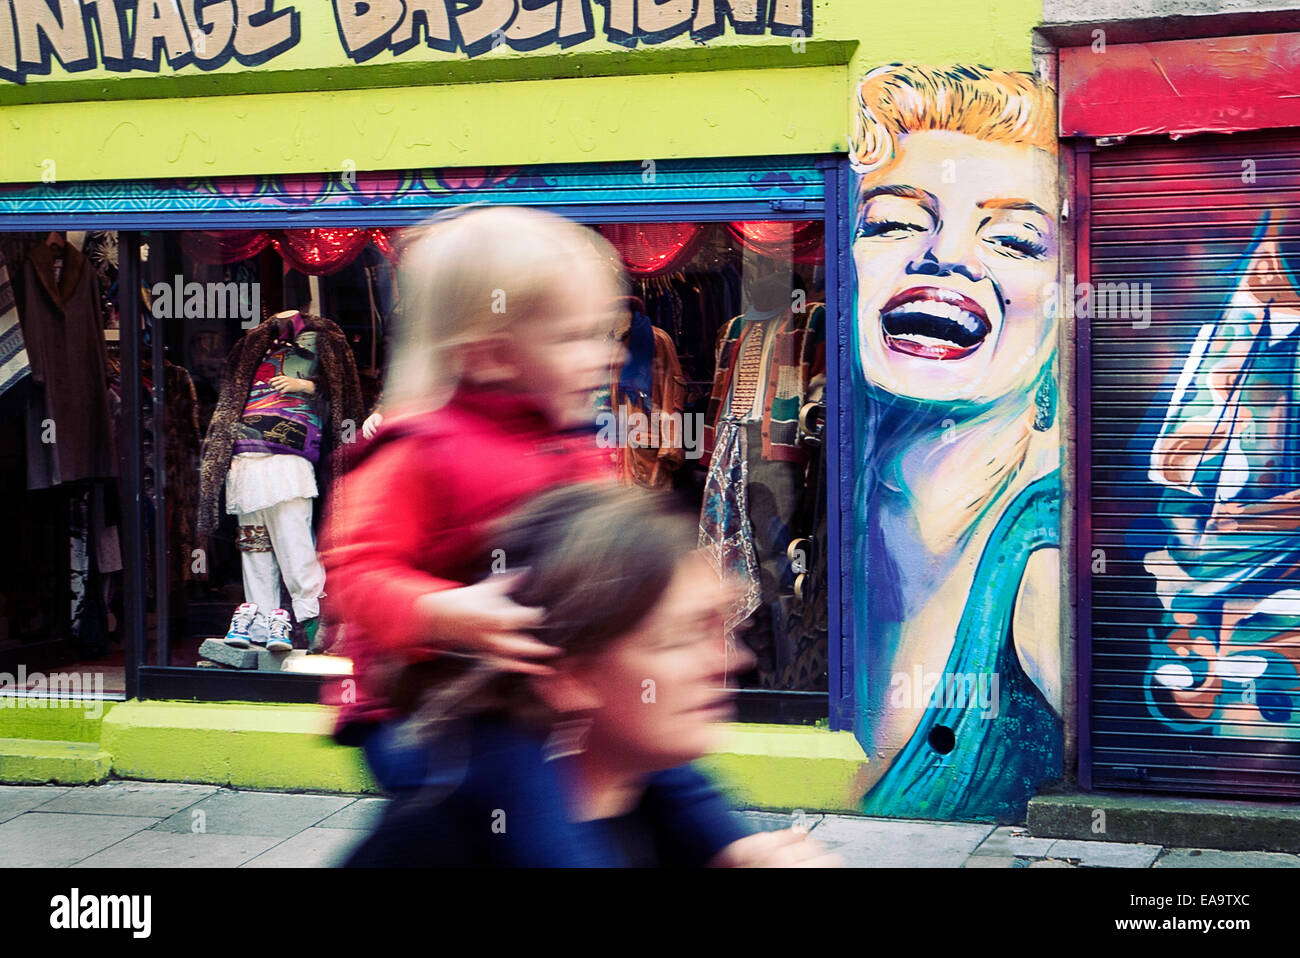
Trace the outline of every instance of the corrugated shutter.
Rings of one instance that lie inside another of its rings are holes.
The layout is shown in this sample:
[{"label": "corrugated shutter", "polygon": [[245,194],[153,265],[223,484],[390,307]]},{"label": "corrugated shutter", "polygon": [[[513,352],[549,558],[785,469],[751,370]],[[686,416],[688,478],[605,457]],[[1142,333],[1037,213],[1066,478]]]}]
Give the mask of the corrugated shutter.
[{"label": "corrugated shutter", "polygon": [[1090,757],[1093,785],[1265,796],[1300,796],[1300,304],[1300,134],[1201,137],[1103,148],[1090,153],[1088,243],[1092,302],[1074,304],[1085,325],[1088,384],[1084,492],[1088,555],[1081,557],[1090,595],[1085,611],[1090,641]]}]

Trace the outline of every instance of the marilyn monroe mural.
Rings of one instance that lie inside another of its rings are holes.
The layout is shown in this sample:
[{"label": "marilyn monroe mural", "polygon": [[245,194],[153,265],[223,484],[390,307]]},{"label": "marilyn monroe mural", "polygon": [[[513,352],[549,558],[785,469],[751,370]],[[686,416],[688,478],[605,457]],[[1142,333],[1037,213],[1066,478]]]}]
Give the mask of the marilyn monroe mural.
[{"label": "marilyn monroe mural", "polygon": [[939,69],[895,65],[872,71],[860,82],[851,157],[855,171],[852,248],[857,282],[853,349],[859,474],[854,511],[855,581],[864,586],[856,624],[857,735],[867,753],[865,811],[871,814],[962,819],[1017,819],[1039,784],[1063,772],[1062,677],[1059,632],[1059,449],[1055,368],[1058,193],[1053,91],[1031,75],[971,67]]}]

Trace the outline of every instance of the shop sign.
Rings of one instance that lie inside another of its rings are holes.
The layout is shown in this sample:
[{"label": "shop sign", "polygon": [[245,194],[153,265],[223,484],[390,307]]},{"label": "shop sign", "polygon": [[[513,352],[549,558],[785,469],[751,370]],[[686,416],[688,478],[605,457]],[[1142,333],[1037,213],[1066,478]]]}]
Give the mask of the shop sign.
[{"label": "shop sign", "polygon": [[[482,0],[470,7],[462,0],[330,0],[333,26],[344,55],[359,64],[385,52],[398,58],[420,45],[433,50],[475,58],[503,46],[515,51],[562,50],[597,38],[597,12],[602,16],[601,39],[625,47],[659,44],[686,34],[701,44],[726,33],[806,38],[812,34],[812,0],[540,0]],[[297,46],[302,36],[302,12],[292,5],[259,0],[0,0],[0,79],[23,84],[31,76],[48,76],[55,64],[68,74],[102,68],[117,73],[159,74],[165,63],[172,71],[191,65],[210,72],[233,60],[246,68],[266,64]]]}]

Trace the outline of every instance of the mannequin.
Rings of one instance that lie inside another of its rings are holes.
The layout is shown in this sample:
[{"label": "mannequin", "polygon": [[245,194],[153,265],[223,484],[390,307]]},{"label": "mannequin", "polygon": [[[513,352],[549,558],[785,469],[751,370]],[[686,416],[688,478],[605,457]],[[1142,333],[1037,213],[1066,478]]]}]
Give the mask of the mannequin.
[{"label": "mannequin", "polygon": [[791,527],[803,494],[808,451],[799,444],[797,417],[812,378],[824,371],[824,310],[820,304],[800,304],[799,284],[786,269],[768,267],[747,284],[747,311],[723,326],[716,349],[717,365],[705,426],[705,459],[709,468],[700,520],[700,540],[719,570],[738,577],[744,584],[744,594],[727,618],[728,640],[752,617],[746,638],[756,656],[759,685],[766,688],[777,688],[782,674],[789,674],[794,654],[785,625],[787,600],[792,593],[795,573],[786,552],[792,536]]},{"label": "mannequin", "polygon": [[288,610],[281,606],[281,577],[290,595],[293,613],[299,627],[298,644],[315,647],[325,575],[315,549],[312,523],[314,499],[320,494],[315,468],[324,461],[323,441],[349,441],[360,419],[360,388],[355,363],[343,333],[332,321],[287,309],[270,317],[236,344],[226,362],[221,396],[205,441],[201,481],[200,531],[216,527],[217,500],[224,491],[226,513],[236,516],[246,602],[235,611],[225,642],[238,648],[264,643],[270,651],[285,651],[295,644]]}]

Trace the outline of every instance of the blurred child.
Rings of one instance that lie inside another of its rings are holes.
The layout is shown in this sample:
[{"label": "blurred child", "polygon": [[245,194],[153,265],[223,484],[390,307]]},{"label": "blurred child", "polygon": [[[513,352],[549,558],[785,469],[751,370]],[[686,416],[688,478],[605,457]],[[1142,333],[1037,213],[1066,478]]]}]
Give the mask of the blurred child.
[{"label": "blurred child", "polygon": [[322,552],[331,588],[332,616],[344,624],[343,652],[353,658],[354,678],[342,684],[335,736],[342,743],[360,745],[378,782],[391,793],[421,786],[428,771],[427,752],[399,736],[403,716],[385,684],[393,663],[419,662],[452,652],[486,657],[504,669],[541,675],[554,650],[523,632],[539,614],[508,599],[506,577],[467,586],[487,525],[543,489],[599,476],[607,468],[595,448],[591,397],[609,366],[620,289],[616,254],[597,234],[552,214],[522,208],[478,208],[427,228],[404,252],[400,272],[402,316],[394,332],[386,380],[383,423],[372,440],[356,450],[328,505]]},{"label": "blurred child", "polygon": [[828,865],[838,863],[794,830],[742,838],[744,827],[708,780],[688,764],[716,746],[717,723],[732,719],[732,692],[725,688],[724,620],[728,597],[695,545],[695,525],[665,512],[648,495],[589,484],[548,491],[486,541],[527,569],[513,584],[517,603],[546,610],[529,631],[562,651],[546,674],[520,674],[472,658],[460,659],[443,675],[444,687],[459,689],[436,713],[422,716],[444,733],[432,745],[447,750],[443,740],[453,736],[464,746],[456,770],[441,793],[417,793],[398,800],[347,863],[353,866],[700,866],[708,864]]}]

